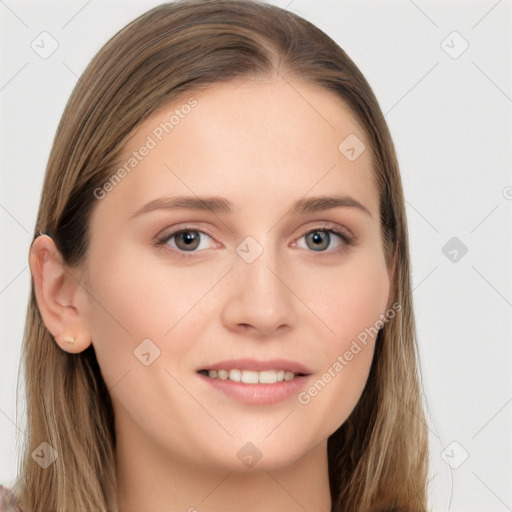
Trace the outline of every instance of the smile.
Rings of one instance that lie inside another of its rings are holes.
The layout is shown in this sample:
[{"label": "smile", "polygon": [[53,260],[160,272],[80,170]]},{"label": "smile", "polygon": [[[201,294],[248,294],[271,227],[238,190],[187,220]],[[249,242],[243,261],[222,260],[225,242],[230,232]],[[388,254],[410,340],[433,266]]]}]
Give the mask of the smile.
[{"label": "smile", "polygon": [[300,373],[295,373],[291,371],[282,369],[280,370],[263,370],[259,371],[234,369],[226,370],[228,369],[210,370],[205,369],[199,371],[199,373],[213,379],[228,380],[236,382],[241,382],[247,384],[273,384],[279,382],[290,381],[297,377],[304,376]]}]

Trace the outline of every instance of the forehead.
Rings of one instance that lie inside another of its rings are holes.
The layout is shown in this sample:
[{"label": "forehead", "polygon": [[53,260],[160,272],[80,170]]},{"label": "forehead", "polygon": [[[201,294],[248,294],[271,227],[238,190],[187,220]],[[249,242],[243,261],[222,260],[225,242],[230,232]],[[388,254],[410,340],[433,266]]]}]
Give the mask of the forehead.
[{"label": "forehead", "polygon": [[374,183],[369,146],[363,131],[350,109],[343,100],[325,89],[300,82],[281,79],[274,81],[237,81],[211,84],[205,89],[189,93],[155,112],[141,124],[127,142],[119,169],[124,168],[123,179],[107,197],[111,204],[116,197],[120,207],[128,205],[135,207],[145,200],[154,199],[155,194],[204,194],[229,196],[240,209],[251,201],[267,207],[302,197],[309,192],[316,194],[336,192],[354,194],[371,209],[378,211],[378,198]]}]

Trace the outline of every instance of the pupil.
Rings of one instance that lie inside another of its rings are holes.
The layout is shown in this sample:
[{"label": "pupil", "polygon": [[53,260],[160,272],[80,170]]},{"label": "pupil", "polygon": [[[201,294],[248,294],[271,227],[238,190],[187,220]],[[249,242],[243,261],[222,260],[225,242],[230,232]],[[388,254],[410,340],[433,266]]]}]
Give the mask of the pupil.
[{"label": "pupil", "polygon": [[186,232],[185,235],[185,239],[187,244],[193,242],[195,237],[191,232]]}]

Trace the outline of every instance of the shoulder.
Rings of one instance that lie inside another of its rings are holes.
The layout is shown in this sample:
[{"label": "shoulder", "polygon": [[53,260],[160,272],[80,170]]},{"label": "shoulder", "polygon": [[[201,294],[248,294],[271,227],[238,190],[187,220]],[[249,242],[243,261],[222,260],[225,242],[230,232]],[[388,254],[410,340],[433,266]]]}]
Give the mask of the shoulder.
[{"label": "shoulder", "polygon": [[22,512],[15,495],[11,489],[0,484],[0,512]]}]

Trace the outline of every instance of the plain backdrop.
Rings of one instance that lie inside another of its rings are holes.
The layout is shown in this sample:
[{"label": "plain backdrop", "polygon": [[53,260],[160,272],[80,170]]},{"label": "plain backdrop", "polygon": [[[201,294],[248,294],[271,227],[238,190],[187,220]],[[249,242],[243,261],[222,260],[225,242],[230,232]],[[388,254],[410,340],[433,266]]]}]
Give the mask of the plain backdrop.
[{"label": "plain backdrop", "polygon": [[[415,305],[423,381],[429,413],[432,459],[430,491],[432,510],[503,512],[512,509],[512,410],[511,343],[512,326],[511,247],[512,220],[511,129],[512,122],[511,51],[512,4],[510,0],[455,1],[407,0],[395,1],[273,0],[276,4],[302,15],[330,35],[348,53],[368,79],[380,103],[395,142],[401,168],[409,222]],[[25,2],[1,0],[0,156],[0,482],[9,483],[16,476],[17,440],[24,430],[22,409],[16,414],[16,389],[19,359],[30,280],[27,260],[45,167],[56,127],[71,90],[90,59],[115,32],[141,13],[161,2],[147,1],[97,1]]]}]

